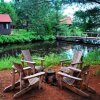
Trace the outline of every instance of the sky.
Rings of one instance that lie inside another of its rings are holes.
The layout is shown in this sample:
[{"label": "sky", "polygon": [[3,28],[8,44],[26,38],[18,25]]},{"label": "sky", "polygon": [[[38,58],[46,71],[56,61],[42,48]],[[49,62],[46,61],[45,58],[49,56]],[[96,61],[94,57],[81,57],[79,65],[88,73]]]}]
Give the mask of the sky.
[{"label": "sky", "polygon": [[13,0],[4,0],[5,2],[9,2]]},{"label": "sky", "polygon": [[76,2],[76,4],[74,3],[71,5],[66,5],[64,6],[64,10],[63,15],[65,15],[69,16],[73,18],[74,13],[79,10],[87,11],[86,10],[86,9],[90,9],[96,7],[100,7],[100,5],[98,4],[93,3],[95,4],[91,3],[93,4],[89,4],[89,3],[84,5],[82,4],[78,5]]},{"label": "sky", "polygon": [[67,15],[71,17],[73,17],[74,13],[79,10],[79,8],[74,6],[73,7],[69,6],[68,8],[67,6],[63,13],[63,15]]}]

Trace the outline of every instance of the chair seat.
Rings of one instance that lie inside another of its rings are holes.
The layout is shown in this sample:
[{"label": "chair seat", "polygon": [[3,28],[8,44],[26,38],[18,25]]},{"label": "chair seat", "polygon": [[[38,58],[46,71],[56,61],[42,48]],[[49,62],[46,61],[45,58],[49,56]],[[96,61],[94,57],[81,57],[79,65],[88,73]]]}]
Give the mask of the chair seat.
[{"label": "chair seat", "polygon": [[68,84],[71,85],[73,84],[75,80],[68,77],[63,77],[63,81]]},{"label": "chair seat", "polygon": [[31,85],[33,85],[37,83],[38,81],[39,83],[39,79],[40,78],[37,77],[29,79],[30,86]]},{"label": "chair seat", "polygon": [[35,66],[35,69],[39,72],[44,70],[44,67],[40,66]]},{"label": "chair seat", "polygon": [[70,74],[72,71],[67,67],[61,67],[60,71],[64,72],[65,73]]}]

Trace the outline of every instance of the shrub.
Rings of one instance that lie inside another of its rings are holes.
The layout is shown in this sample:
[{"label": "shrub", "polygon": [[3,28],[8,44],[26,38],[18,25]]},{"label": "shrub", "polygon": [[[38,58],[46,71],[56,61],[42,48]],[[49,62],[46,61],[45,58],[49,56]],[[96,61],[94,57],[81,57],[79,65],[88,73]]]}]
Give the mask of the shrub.
[{"label": "shrub", "polygon": [[0,59],[0,70],[11,69],[12,68],[12,64],[14,61],[20,63],[20,59],[17,57],[10,57],[12,56]]},{"label": "shrub", "polygon": [[[5,57],[7,58],[2,58],[0,61],[0,70],[9,69],[11,69],[12,63],[12,62],[16,62],[21,63],[20,59],[21,61],[21,57]],[[44,65],[46,66],[44,67],[53,67],[55,65],[59,64],[61,59],[62,59],[62,56],[60,56],[56,54],[52,53],[52,54],[47,55],[44,57],[45,61]],[[35,60],[36,64],[39,65],[40,64],[40,60]],[[38,58],[38,56],[36,55],[32,58]]]},{"label": "shrub", "polygon": [[[34,32],[31,31],[30,33],[30,31],[28,32],[24,30],[18,30],[20,31],[14,30],[13,34],[9,35],[1,35],[0,38],[0,44],[4,44],[13,43],[22,43],[35,41],[40,40],[49,40],[53,39],[52,40],[56,38],[51,34],[49,36],[48,34],[46,35],[38,35]],[[16,33],[15,34],[15,32],[16,32]]]},{"label": "shrub", "polygon": [[100,64],[100,50],[95,50],[90,52],[89,52],[87,56],[85,57],[84,58],[84,62],[87,64]]}]

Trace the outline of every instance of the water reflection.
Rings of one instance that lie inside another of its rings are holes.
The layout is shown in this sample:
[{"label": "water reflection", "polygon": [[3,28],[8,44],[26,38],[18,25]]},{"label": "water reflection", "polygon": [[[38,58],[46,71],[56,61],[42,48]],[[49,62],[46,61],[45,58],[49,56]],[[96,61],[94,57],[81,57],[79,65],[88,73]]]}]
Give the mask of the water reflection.
[{"label": "water reflection", "polygon": [[76,44],[70,44],[72,45],[65,48],[64,46],[63,48],[65,51],[60,54],[62,55],[66,55],[68,59],[72,59],[73,56],[75,51],[82,51],[83,53],[83,55],[84,57],[88,55],[88,53],[93,51],[94,50],[100,51],[100,46],[94,46],[86,45],[78,44],[80,45]]},{"label": "water reflection", "polygon": [[82,56],[86,56],[88,53],[88,48],[80,45],[73,45],[71,46],[70,46],[66,48],[64,48],[65,50],[66,51],[62,52],[62,55],[66,55],[67,57],[67,59],[72,59],[75,51],[83,51],[81,52],[85,55]]},{"label": "water reflection", "polygon": [[47,42],[42,42],[26,44],[22,44],[18,45],[20,44],[3,46],[0,48],[0,57],[15,56],[19,56],[17,55],[21,54],[21,50],[24,49],[29,49],[31,53],[31,54],[36,55],[43,57],[46,55],[48,55],[50,53],[63,54],[68,55],[69,59],[70,58],[72,57],[75,50],[82,50],[84,54],[85,57],[88,53],[89,52],[95,50],[93,49],[100,50],[100,46],[87,45],[71,43],[66,42],[62,42],[50,41],[51,42],[45,41]]},{"label": "water reflection", "polygon": [[73,57],[73,55],[74,53],[72,49],[68,49],[70,50],[66,50],[63,54],[62,52],[62,55],[66,55],[67,59],[72,59]]}]

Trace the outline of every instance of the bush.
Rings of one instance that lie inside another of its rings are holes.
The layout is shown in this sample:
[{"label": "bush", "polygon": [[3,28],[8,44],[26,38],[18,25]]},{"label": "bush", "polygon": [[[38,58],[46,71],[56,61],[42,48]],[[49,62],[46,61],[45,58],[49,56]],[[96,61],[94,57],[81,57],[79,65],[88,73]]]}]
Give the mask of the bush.
[{"label": "bush", "polygon": [[[54,65],[59,65],[60,64],[60,60],[62,59],[66,59],[68,58],[63,55],[60,55],[52,53],[51,54],[45,55],[44,58],[45,60],[44,65],[46,68],[56,66]],[[0,70],[9,69],[11,69],[12,63],[12,62],[16,61],[15,62],[21,63],[21,57],[20,56],[22,55],[17,56],[19,57],[8,57],[0,59]],[[88,65],[84,67],[86,67],[86,69],[89,65],[86,64],[100,64],[100,57],[99,59],[100,56],[97,54],[100,54],[98,51],[96,56],[96,51],[93,51],[91,54],[91,51],[87,57],[84,57],[83,62],[84,60],[84,65]],[[37,65],[40,65],[40,60],[37,60],[35,61]],[[38,55],[35,55],[31,57],[35,58],[38,58],[40,56]],[[100,72],[100,70],[96,72],[97,74],[97,76]],[[66,64],[69,64],[71,62],[66,62]],[[98,59],[95,59],[96,58]]]},{"label": "bush", "polygon": [[0,70],[12,69],[10,68],[12,68],[12,64],[14,61],[20,63],[20,59],[17,57],[8,57],[0,59]]},{"label": "bush", "polygon": [[100,50],[95,50],[90,52],[89,52],[87,56],[85,57],[84,58],[84,62],[87,64],[100,64]]},{"label": "bush", "polygon": [[62,34],[66,36],[81,36],[82,35],[82,31],[77,27],[73,26],[75,25],[71,26],[73,25],[70,26],[62,24],[60,24],[59,27],[60,31],[59,34],[61,35]]},{"label": "bush", "polygon": [[[0,38],[0,44],[14,43],[22,43],[35,41],[42,40],[52,40],[56,38],[52,35],[38,35],[34,32],[30,31],[32,32],[28,32],[24,30],[18,30],[20,31],[15,30],[14,29],[13,34],[9,35],[1,35]],[[15,34],[15,32],[16,32],[16,33]]]},{"label": "bush", "polygon": [[[45,55],[44,59],[45,59],[44,65],[46,66],[44,67],[54,67],[52,66],[60,64],[60,61],[63,57],[56,54],[52,53],[53,54]],[[21,63],[20,59],[21,60],[20,54],[19,57],[10,57],[2,58],[0,61],[0,70],[9,69],[11,69],[12,63],[12,62],[16,62]],[[36,65],[40,65],[41,61],[40,63],[40,60],[35,60],[36,64]],[[33,58],[37,58],[39,57],[35,55]]]}]

